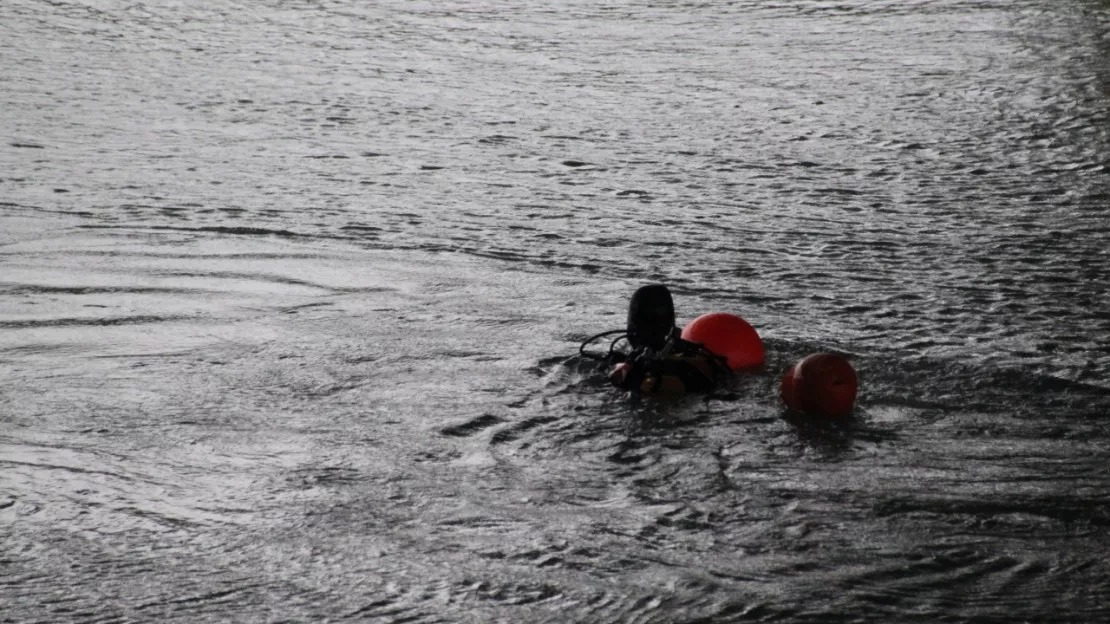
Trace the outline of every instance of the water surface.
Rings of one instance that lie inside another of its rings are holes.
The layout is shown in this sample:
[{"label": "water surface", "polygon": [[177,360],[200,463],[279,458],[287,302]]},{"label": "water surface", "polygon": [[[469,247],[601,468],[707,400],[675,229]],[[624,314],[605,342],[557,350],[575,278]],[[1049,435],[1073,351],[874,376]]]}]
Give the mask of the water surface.
[{"label": "water surface", "polygon": [[[260,2],[149,6],[102,0],[67,3],[9,0],[0,13],[0,568],[0,619],[14,622],[245,621],[579,622],[1098,621],[1110,617],[1107,564],[1110,329],[1107,208],[1110,202],[1110,13],[1104,1],[569,3]],[[682,322],[717,309],[744,315],[767,340],[767,373],[739,377],[711,399],[636,400],[605,387],[602,373],[574,354],[582,338],[621,325],[629,293],[655,280],[673,285]],[[830,349],[849,354],[864,382],[854,422],[835,428],[783,415],[776,393],[780,373],[806,353]]]}]

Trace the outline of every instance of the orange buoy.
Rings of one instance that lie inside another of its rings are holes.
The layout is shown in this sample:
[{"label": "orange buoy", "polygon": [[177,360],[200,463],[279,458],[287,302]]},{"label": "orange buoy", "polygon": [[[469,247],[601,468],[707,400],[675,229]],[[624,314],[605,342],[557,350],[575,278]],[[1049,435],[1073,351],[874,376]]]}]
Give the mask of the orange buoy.
[{"label": "orange buoy", "polygon": [[755,329],[746,321],[740,317],[729,313],[710,313],[699,317],[683,328],[681,338],[689,342],[700,343],[709,351],[727,359],[727,366],[734,371],[761,366],[764,362],[764,347],[761,339]]},{"label": "orange buoy", "polygon": [[808,414],[830,418],[842,418],[848,416],[852,411],[858,389],[858,380],[855,370],[845,358],[831,353],[816,353],[804,358],[784,375],[781,386],[781,396],[788,407],[802,411]]}]

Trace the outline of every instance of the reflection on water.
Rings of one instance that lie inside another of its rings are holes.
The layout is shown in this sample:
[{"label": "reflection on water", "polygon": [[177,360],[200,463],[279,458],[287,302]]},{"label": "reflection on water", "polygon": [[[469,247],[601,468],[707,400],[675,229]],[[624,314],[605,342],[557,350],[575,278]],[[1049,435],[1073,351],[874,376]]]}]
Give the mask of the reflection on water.
[{"label": "reflection on water", "polygon": [[[1103,2],[760,3],[565,5],[554,11],[505,1],[479,6],[270,2],[199,7],[13,0],[0,7],[5,140],[0,145],[0,499],[3,612],[12,621],[837,621],[1100,621],[1107,618],[1107,412],[1110,407],[1105,212],[1110,194],[1109,15]],[[630,399],[605,387],[602,373],[573,354],[585,336],[622,325],[627,294],[647,280],[672,283],[682,320],[716,309],[748,317],[767,339],[768,373],[737,378],[721,394],[664,402]],[[777,397],[779,373],[806,354],[831,347],[850,353],[863,381],[856,421],[836,427],[783,416]]]}]

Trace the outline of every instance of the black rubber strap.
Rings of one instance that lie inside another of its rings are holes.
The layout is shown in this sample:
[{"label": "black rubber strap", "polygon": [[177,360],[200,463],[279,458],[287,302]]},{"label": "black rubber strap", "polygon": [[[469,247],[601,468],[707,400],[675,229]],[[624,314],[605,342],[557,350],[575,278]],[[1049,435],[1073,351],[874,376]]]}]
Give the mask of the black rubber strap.
[{"label": "black rubber strap", "polygon": [[[579,352],[581,356],[598,361],[604,361],[613,359],[615,353],[619,353],[614,350],[615,345],[626,334],[625,330],[619,329],[617,330],[612,330],[600,333],[593,336],[584,341],[580,346]],[[586,347],[601,338],[618,334],[622,335],[611,342],[608,353],[603,355],[599,353],[586,352]]]}]

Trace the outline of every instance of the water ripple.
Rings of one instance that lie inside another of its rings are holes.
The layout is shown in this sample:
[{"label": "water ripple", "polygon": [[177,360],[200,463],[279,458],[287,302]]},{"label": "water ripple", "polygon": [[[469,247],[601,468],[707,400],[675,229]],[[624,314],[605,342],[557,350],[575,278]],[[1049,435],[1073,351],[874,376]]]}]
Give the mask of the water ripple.
[{"label": "water ripple", "polygon": [[[4,521],[5,616],[27,622],[288,620],[489,621],[1101,621],[1107,619],[1105,478],[1110,275],[1104,218],[1110,190],[1107,13],[1095,2],[945,0],[926,2],[581,2],[546,10],[513,0],[477,4],[266,0],[196,6],[6,0],[0,10],[6,132],[0,151],[0,389],[0,521]],[[622,325],[627,293],[646,280],[672,284],[683,322],[706,310],[734,310],[757,325],[769,346],[767,372],[736,378],[714,396],[661,402],[629,398],[606,387],[604,372],[571,354],[589,333]],[[845,351],[864,380],[855,421],[835,426],[782,413],[777,376],[806,352]]]}]

